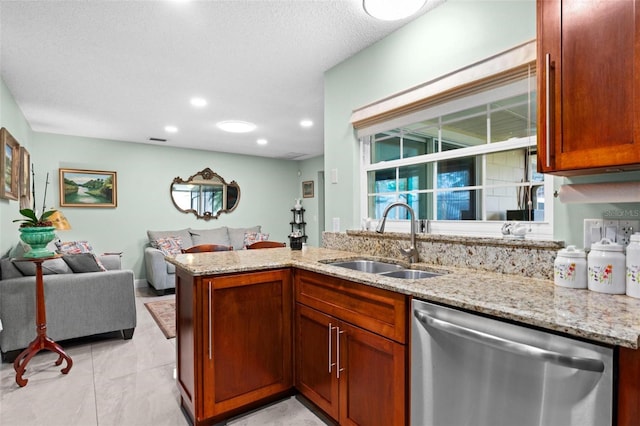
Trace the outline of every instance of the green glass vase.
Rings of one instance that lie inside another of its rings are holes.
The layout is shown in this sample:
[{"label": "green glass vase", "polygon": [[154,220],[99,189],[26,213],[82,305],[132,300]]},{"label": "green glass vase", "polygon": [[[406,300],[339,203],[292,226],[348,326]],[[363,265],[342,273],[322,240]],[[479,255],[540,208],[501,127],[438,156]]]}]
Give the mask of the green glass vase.
[{"label": "green glass vase", "polygon": [[19,228],[20,234],[20,239],[31,247],[31,250],[25,253],[23,257],[30,258],[37,258],[50,257],[54,255],[54,253],[48,250],[47,246],[55,237],[55,228],[51,226],[49,227],[23,227]]}]

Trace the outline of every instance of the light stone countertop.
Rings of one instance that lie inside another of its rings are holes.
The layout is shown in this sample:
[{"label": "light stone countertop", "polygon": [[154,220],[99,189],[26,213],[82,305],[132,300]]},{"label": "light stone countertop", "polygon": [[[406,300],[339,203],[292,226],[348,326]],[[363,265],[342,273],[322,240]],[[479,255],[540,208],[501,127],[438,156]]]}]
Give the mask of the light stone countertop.
[{"label": "light stone countertop", "polygon": [[[623,295],[610,295],[555,286],[552,280],[529,278],[518,275],[500,274],[469,269],[413,264],[413,268],[445,273],[438,277],[414,280],[393,278],[327,265],[326,262],[356,258],[377,259],[372,256],[343,251],[306,246],[300,251],[283,248],[190,254],[181,254],[166,260],[196,276],[222,274],[291,267],[312,271],[410,295],[418,298],[568,334],[593,341],[635,349],[639,349],[640,327],[640,300]],[[406,265],[397,259],[378,259]]]}]

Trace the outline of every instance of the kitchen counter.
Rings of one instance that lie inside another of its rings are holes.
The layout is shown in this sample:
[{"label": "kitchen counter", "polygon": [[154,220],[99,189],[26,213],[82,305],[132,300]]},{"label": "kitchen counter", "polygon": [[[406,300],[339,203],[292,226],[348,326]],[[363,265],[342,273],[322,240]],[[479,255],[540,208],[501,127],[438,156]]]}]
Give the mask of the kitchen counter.
[{"label": "kitchen counter", "polygon": [[[500,274],[470,269],[437,266],[421,263],[413,264],[412,268],[444,273],[433,278],[415,280],[391,278],[329,265],[325,262],[358,258],[376,259],[376,257],[344,251],[311,247],[305,247],[299,251],[283,248],[191,254],[181,254],[166,260],[196,276],[224,274],[290,267],[298,268],[316,272],[410,295],[418,298],[564,333],[593,341],[635,349],[639,349],[640,327],[640,300],[622,295],[610,295],[555,286],[552,280],[525,277],[518,275]],[[382,259],[406,265],[400,260]]]}]

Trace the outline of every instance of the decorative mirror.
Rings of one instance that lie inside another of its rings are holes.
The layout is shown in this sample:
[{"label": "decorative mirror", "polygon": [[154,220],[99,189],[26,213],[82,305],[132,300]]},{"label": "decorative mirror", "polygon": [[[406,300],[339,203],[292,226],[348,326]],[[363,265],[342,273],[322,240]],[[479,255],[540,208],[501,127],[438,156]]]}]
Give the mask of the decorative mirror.
[{"label": "decorative mirror", "polygon": [[238,206],[240,195],[240,189],[238,185],[235,181],[228,183],[220,176],[209,168],[205,169],[193,175],[186,180],[179,177],[174,178],[170,190],[172,200],[177,209],[184,213],[191,213],[195,214],[197,218],[206,220],[215,219],[222,213],[228,213],[234,210]]}]

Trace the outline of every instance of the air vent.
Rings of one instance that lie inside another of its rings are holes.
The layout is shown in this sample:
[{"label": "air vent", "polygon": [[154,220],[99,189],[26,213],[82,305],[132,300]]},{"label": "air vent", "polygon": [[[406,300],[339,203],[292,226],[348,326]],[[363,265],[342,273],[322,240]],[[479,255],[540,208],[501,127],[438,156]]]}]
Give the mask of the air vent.
[{"label": "air vent", "polygon": [[301,153],[290,152],[281,156],[280,158],[285,159],[291,160],[299,158],[304,156],[307,154]]},{"label": "air vent", "polygon": [[167,142],[167,139],[161,138],[150,137],[149,140],[149,141],[162,142]]}]

